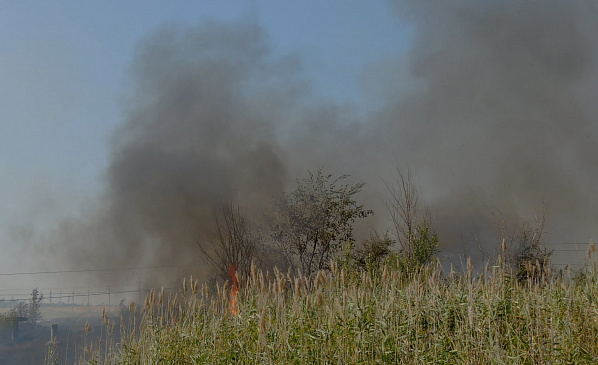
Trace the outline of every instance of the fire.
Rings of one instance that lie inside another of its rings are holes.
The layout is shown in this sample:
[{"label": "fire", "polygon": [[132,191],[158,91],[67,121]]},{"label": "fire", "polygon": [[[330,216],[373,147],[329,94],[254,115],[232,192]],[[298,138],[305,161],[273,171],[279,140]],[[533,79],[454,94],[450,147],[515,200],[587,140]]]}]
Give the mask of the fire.
[{"label": "fire", "polygon": [[236,265],[230,263],[229,268],[229,275],[231,278],[232,283],[231,294],[230,308],[230,312],[235,316],[239,313],[236,307],[236,297],[239,290],[238,283],[236,276]]}]

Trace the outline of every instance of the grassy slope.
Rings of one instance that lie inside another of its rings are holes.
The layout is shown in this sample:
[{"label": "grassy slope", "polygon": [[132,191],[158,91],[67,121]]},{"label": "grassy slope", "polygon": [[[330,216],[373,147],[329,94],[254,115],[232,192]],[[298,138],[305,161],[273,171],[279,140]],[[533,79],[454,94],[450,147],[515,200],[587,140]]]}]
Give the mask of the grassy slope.
[{"label": "grassy slope", "polygon": [[231,314],[229,287],[224,287],[211,294],[206,287],[197,289],[197,284],[168,299],[161,293],[150,293],[143,308],[131,309],[142,312],[117,324],[107,322],[108,326],[126,333],[122,345],[88,347],[87,360],[129,364],[184,364],[188,363],[223,364],[231,363],[288,364],[324,363],[345,364],[361,363],[516,364],[542,364],[595,363],[598,359],[598,288],[594,275],[577,281],[555,279],[542,285],[520,284],[499,267],[489,268],[484,275],[476,277],[467,274],[443,276],[439,267],[430,268],[413,275],[406,275],[385,266],[375,273],[350,271],[334,267],[330,274],[321,273],[313,280],[277,272],[269,277],[257,271],[242,283],[235,305],[238,315]]}]

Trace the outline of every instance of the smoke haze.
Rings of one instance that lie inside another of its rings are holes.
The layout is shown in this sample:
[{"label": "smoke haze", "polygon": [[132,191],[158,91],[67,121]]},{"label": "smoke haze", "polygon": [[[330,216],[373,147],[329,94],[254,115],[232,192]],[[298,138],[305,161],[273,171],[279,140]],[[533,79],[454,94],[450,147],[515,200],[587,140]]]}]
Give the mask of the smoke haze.
[{"label": "smoke haze", "polygon": [[131,67],[131,92],[126,101],[125,120],[112,139],[110,165],[105,175],[105,189],[94,208],[85,215],[64,221],[50,244],[54,257],[95,267],[130,267],[142,264],[156,265],[193,264],[200,260],[193,252],[194,241],[207,242],[213,212],[226,197],[237,197],[251,215],[261,215],[275,195],[293,188],[293,180],[319,168],[366,182],[361,203],[375,211],[377,228],[389,227],[382,199],[388,198],[383,183],[395,167],[409,167],[422,189],[425,205],[434,218],[445,254],[465,253],[476,255],[479,245],[490,249],[498,244],[498,234],[492,212],[498,211],[516,225],[542,213],[544,202],[548,208],[547,234],[550,240],[588,240],[594,237],[596,218],[597,138],[596,113],[590,80],[596,80],[596,6],[589,2],[504,1],[498,2],[455,1],[447,2],[410,1],[392,4],[398,20],[413,26],[413,44],[406,54],[373,65],[361,75],[368,92],[381,98],[375,110],[364,110],[355,105],[339,105],[316,97],[302,68],[300,55],[278,56],[272,52],[267,35],[252,21],[206,24],[196,27],[164,27],[141,41]]},{"label": "smoke haze", "polygon": [[407,156],[411,166],[432,185],[427,188],[440,196],[431,204],[441,226],[454,240],[445,242],[445,249],[463,244],[463,239],[476,230],[463,230],[464,225],[478,226],[485,245],[489,237],[487,230],[492,224],[487,208],[498,209],[511,222],[531,221],[535,215],[541,215],[543,201],[547,206],[549,219],[548,232],[551,240],[590,241],[596,219],[594,189],[588,183],[596,178],[596,115],[589,113],[580,97],[585,92],[580,86],[585,79],[595,74],[596,41],[590,29],[595,29],[596,5],[579,2],[578,7],[560,2],[489,2],[461,1],[440,6],[426,2],[408,2],[409,6],[397,6],[396,11],[414,21],[416,38],[410,57],[409,69],[422,86],[420,91],[399,97],[379,114],[386,136],[398,138],[398,155]]}]

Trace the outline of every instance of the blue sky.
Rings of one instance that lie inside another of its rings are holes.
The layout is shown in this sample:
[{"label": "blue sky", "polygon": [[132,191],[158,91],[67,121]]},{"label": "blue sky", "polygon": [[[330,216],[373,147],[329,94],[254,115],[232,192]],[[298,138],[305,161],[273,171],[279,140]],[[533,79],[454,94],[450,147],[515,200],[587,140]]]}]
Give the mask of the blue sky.
[{"label": "blue sky", "polygon": [[[31,258],[32,242],[40,241],[66,216],[76,215],[86,209],[86,202],[93,198],[102,187],[102,174],[108,162],[108,142],[112,132],[122,121],[122,110],[128,79],[128,68],[140,40],[161,26],[171,24],[194,25],[208,21],[236,21],[247,17],[263,26],[276,55],[292,54],[298,56],[317,96],[342,103],[363,104],[362,83],[360,76],[369,65],[397,56],[408,45],[408,28],[400,24],[386,1],[227,1],[60,1],[54,0],[24,1],[0,1],[0,168],[0,248],[5,254],[0,256],[2,272],[28,270],[37,262]],[[15,266],[15,256],[20,258]]]}]

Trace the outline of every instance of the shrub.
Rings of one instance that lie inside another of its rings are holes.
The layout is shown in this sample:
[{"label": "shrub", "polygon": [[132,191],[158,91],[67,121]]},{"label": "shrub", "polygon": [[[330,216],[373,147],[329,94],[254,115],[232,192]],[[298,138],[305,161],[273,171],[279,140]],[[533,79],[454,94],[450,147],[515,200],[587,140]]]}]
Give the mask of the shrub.
[{"label": "shrub", "polygon": [[395,229],[395,233],[399,246],[399,255],[394,256],[393,261],[401,267],[409,271],[418,269],[430,261],[439,250],[439,239],[437,235],[433,233],[431,225],[431,218],[426,219],[422,219],[419,213],[421,199],[421,195],[419,190],[413,182],[410,172],[404,173],[397,169],[397,173],[392,183],[386,183],[387,189],[390,195],[390,199],[386,206],[390,214]]},{"label": "shrub", "polygon": [[357,266],[363,269],[370,270],[377,269],[392,252],[390,247],[396,242],[390,238],[386,232],[382,237],[376,231],[372,231],[369,238],[363,242],[363,249],[356,250],[352,257]]},{"label": "shrub", "polygon": [[335,178],[330,174],[324,175],[319,169],[315,175],[308,170],[308,177],[297,182],[298,186],[294,192],[284,194],[275,208],[275,221],[272,228],[272,236],[291,267],[299,267],[305,275],[310,275],[319,270],[328,268],[331,259],[346,246],[352,246],[355,240],[352,225],[356,219],[366,217],[372,213],[354,200],[354,196],[361,191],[365,183],[358,183],[354,185],[339,184],[349,176],[345,175]]},{"label": "shrub", "polygon": [[501,225],[503,233],[503,252],[506,257],[506,264],[512,269],[517,280],[521,282],[525,282],[529,281],[537,283],[544,282],[551,270],[550,256],[553,254],[545,246],[542,239],[546,217],[546,213],[544,213],[541,218],[537,218],[534,225],[526,223],[522,225],[518,234],[506,235],[506,224],[503,219]]},{"label": "shrub", "polygon": [[431,232],[430,224],[425,220],[420,224],[416,226],[416,234],[413,243],[412,261],[416,267],[420,267],[429,262],[430,262],[434,255],[438,254],[439,241],[438,236]]}]

